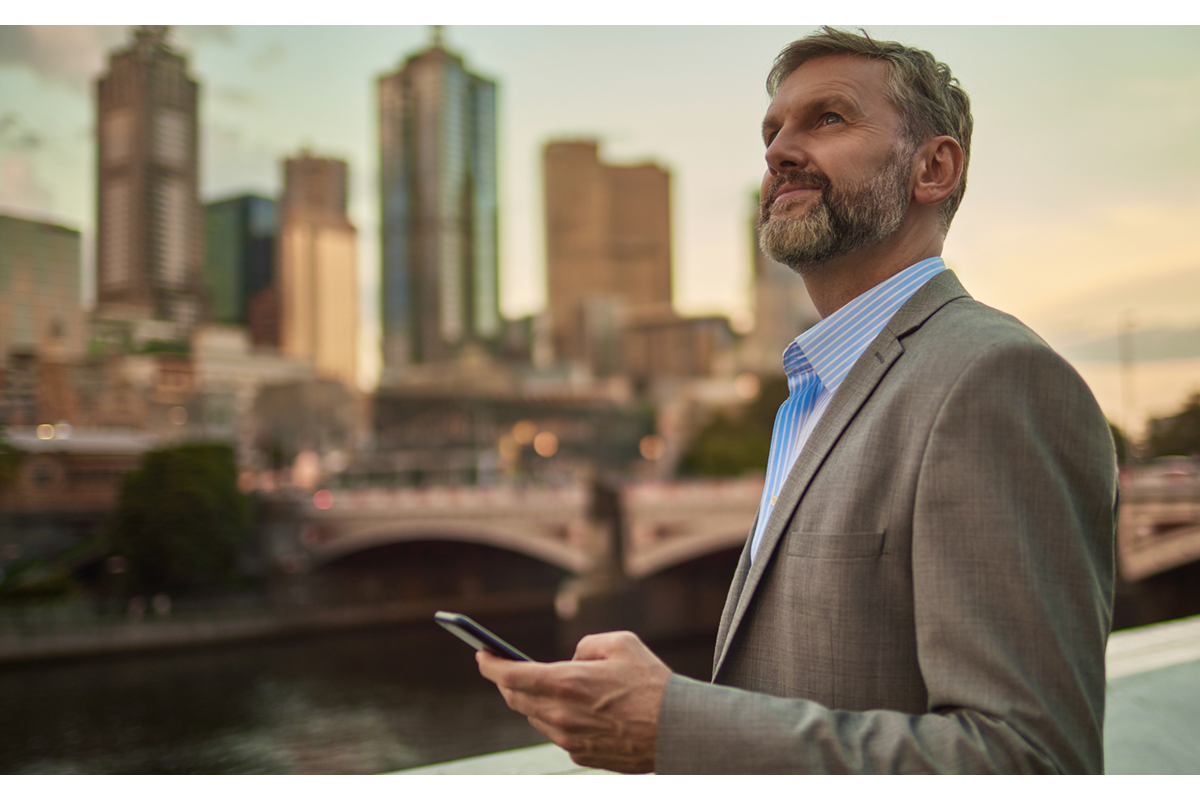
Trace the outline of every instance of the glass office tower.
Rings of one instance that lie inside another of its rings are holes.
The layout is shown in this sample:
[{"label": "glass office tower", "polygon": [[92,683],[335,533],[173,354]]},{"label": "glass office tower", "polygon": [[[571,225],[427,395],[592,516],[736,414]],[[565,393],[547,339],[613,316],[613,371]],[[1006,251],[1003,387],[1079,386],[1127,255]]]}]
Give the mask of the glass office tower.
[{"label": "glass office tower", "polygon": [[490,352],[500,335],[498,283],[495,83],[466,71],[462,58],[446,50],[437,34],[431,47],[409,58],[399,71],[379,78],[381,191],[383,384],[390,383],[410,365],[455,362],[472,346]]}]

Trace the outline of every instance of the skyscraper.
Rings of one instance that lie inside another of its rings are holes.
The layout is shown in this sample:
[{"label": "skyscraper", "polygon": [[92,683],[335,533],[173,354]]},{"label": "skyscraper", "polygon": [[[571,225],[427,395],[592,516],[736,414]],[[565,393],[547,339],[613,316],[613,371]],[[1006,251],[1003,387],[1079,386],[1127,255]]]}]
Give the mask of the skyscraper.
[{"label": "skyscraper", "polygon": [[391,383],[408,365],[455,361],[467,348],[491,349],[501,333],[498,293],[495,83],[466,71],[461,57],[446,50],[436,29],[432,46],[408,59],[400,70],[379,79],[381,191],[383,383]]},{"label": "skyscraper", "polygon": [[97,312],[100,317],[136,320],[162,320],[173,324],[159,327],[179,339],[186,338],[203,314],[201,209],[198,197],[197,83],[188,77],[186,59],[167,44],[165,26],[142,26],[135,29],[133,45],[111,55],[108,72],[97,81]]},{"label": "skyscraper", "polygon": [[276,233],[276,210],[274,200],[252,195],[244,195],[204,205],[205,273],[211,321],[230,324],[247,324],[249,303],[253,297],[271,285],[273,274],[274,244]]},{"label": "skyscraper", "polygon": [[608,165],[600,161],[596,141],[551,141],[544,150],[544,164],[548,298],[551,329],[557,359],[586,364],[604,373],[625,314],[655,311],[671,315],[670,173],[654,163],[625,166]]},{"label": "skyscraper", "polygon": [[81,237],[79,231],[42,221],[4,215],[0,215],[0,371],[6,358],[18,353],[36,353],[44,359],[67,362],[84,355],[86,337],[85,315],[80,292]]},{"label": "skyscraper", "polygon": [[282,204],[275,289],[278,293],[280,351],[285,355],[313,362],[321,376],[336,378],[352,388],[357,388],[359,330],[356,231],[346,215],[347,191],[347,163],[341,160],[313,157],[307,150],[285,162],[285,189]]},{"label": "skyscraper", "polygon": [[798,335],[821,320],[808,293],[803,280],[796,272],[764,254],[759,246],[756,227],[759,194],[753,194],[748,230],[752,252],[751,261],[753,270],[755,323],[753,331],[740,341],[738,360],[741,367],[761,374],[778,375],[781,368],[783,352]]}]

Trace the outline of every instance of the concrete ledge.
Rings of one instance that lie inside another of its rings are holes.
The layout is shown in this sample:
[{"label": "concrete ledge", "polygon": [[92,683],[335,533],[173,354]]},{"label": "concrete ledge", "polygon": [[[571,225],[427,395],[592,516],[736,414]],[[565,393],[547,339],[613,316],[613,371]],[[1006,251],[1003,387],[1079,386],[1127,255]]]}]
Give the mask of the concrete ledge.
[{"label": "concrete ledge", "polygon": [[568,774],[613,775],[617,773],[604,770],[581,767],[574,763],[567,752],[556,745],[548,743],[540,745],[426,766],[402,771],[394,774],[415,775],[564,775]]},{"label": "concrete ledge", "polygon": [[1110,682],[1117,678],[1200,659],[1200,616],[1120,631],[1110,635],[1106,656],[1107,676]]}]

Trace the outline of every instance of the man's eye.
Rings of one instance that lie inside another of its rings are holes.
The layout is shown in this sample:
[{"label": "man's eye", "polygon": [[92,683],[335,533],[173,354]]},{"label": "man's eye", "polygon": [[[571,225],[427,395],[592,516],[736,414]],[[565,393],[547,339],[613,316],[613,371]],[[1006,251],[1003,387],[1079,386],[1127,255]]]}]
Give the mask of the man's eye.
[{"label": "man's eye", "polygon": [[833,112],[828,112],[822,116],[821,121],[822,125],[831,125],[842,121],[841,115]]}]

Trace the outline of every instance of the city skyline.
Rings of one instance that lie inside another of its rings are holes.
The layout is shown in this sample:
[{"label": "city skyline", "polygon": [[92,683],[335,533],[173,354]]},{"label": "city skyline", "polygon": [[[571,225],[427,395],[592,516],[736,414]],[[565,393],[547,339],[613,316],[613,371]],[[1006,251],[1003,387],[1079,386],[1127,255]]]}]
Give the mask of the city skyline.
[{"label": "city skyline", "polygon": [[[972,96],[977,122],[969,192],[946,245],[946,260],[978,299],[1020,316],[1060,348],[1115,335],[1128,308],[1139,328],[1200,328],[1200,314],[1187,287],[1200,286],[1200,246],[1187,235],[1200,206],[1200,160],[1193,146],[1200,122],[1192,100],[1200,86],[1200,31],[1193,28],[915,28],[867,26],[869,33],[925,47],[950,64]],[[448,28],[447,45],[498,86],[501,307],[510,318],[539,310],[546,301],[538,162],[542,145],[553,138],[598,137],[613,164],[658,161],[672,171],[675,306],[685,314],[724,312],[743,324],[750,304],[750,245],[744,219],[763,167],[757,125],[767,101],[762,79],[781,45],[815,28],[816,24],[773,28]],[[210,28],[171,32],[201,91],[201,196],[205,202],[247,192],[278,196],[281,157],[305,143],[351,162],[350,217],[359,230],[363,309],[368,313],[379,297],[378,197],[374,81],[429,43],[428,28]],[[4,30],[8,53],[0,64],[0,205],[10,213],[44,214],[92,235],[95,214],[76,198],[91,195],[90,102],[85,88],[96,58],[128,38],[127,29],[52,29],[35,32]],[[1195,383],[1180,372],[1200,373],[1200,353],[1143,368],[1132,413],[1122,414],[1114,357],[1078,364],[1112,418],[1171,413]],[[367,319],[363,349],[377,348],[378,321]]]}]

